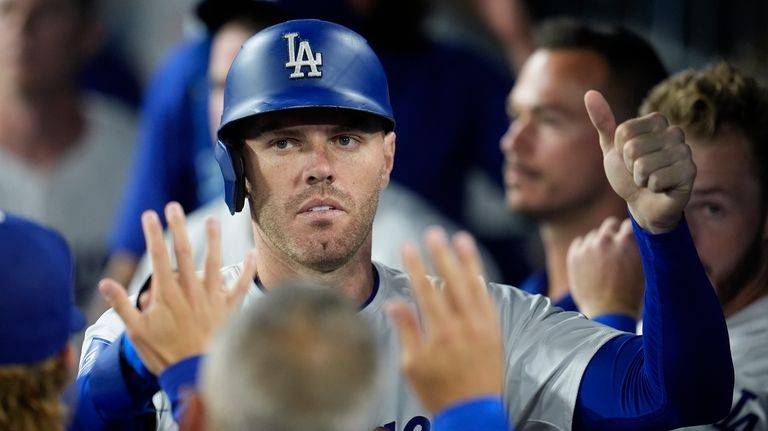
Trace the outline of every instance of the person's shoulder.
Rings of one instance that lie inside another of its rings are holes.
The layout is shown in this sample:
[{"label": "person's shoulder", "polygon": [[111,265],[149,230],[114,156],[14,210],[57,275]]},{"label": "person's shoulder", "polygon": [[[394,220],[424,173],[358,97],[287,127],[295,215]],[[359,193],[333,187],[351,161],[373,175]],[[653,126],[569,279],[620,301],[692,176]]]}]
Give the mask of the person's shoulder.
[{"label": "person's shoulder", "polygon": [[524,313],[531,316],[537,315],[543,317],[555,312],[562,311],[553,305],[548,297],[538,294],[532,294],[517,287],[505,284],[493,282],[487,282],[487,287],[492,298],[496,304],[502,317],[510,315],[520,316]]},{"label": "person's shoulder", "polygon": [[196,75],[202,70],[207,71],[212,40],[211,36],[205,35],[199,35],[199,36],[188,38],[179,42],[178,44],[171,48],[170,52],[163,60],[153,76],[153,79],[164,77],[171,79],[179,79],[189,74]]},{"label": "person's shoulder", "polygon": [[727,319],[734,365],[737,375],[743,377],[751,382],[748,386],[752,387],[759,382],[759,386],[768,387],[768,295],[750,305]]},{"label": "person's shoulder", "polygon": [[207,79],[207,73],[211,43],[211,38],[207,36],[199,36],[182,41],[174,47],[167,56],[163,59],[158,68],[154,70],[144,93],[142,108],[145,114],[155,114],[158,110],[165,113],[164,109],[177,108],[180,104],[184,104],[188,98],[199,93],[204,93],[205,83]]},{"label": "person's shoulder", "polygon": [[[95,359],[102,350],[117,340],[124,331],[125,326],[122,320],[114,309],[110,308],[103,313],[95,322],[86,329],[83,340],[78,370],[89,369]],[[132,303],[137,304],[138,294],[134,294],[129,297]]]},{"label": "person's shoulder", "polygon": [[556,326],[561,327],[560,331],[568,332],[587,329],[597,336],[602,339],[605,332],[616,332],[607,326],[591,321],[580,313],[573,311],[567,311],[553,304],[549,298],[543,295],[530,293],[509,285],[491,282],[487,284],[491,297],[498,307],[502,325],[508,331],[514,332],[521,330],[537,332],[549,331]]},{"label": "person's shoulder", "polygon": [[511,285],[494,282],[487,282],[486,285],[493,298],[498,301],[521,301],[535,303],[543,305],[549,305],[550,303],[549,299],[543,295],[530,293]]}]

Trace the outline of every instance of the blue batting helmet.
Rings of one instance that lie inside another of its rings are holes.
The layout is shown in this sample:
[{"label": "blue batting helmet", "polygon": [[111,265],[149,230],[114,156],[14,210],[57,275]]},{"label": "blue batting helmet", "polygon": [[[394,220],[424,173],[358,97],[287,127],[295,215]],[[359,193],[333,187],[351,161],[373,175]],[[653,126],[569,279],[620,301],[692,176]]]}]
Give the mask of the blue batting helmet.
[{"label": "blue batting helmet", "polygon": [[383,119],[389,131],[394,128],[393,115],[389,100],[387,80],[381,63],[364,38],[346,27],[321,20],[306,19],[289,21],[262,30],[246,41],[232,64],[226,80],[223,111],[216,147],[216,157],[222,171],[225,183],[225,199],[232,214],[241,210],[246,196],[243,159],[240,152],[243,136],[237,136],[237,128],[232,126],[242,120],[277,111],[306,108],[337,108],[367,113]]}]

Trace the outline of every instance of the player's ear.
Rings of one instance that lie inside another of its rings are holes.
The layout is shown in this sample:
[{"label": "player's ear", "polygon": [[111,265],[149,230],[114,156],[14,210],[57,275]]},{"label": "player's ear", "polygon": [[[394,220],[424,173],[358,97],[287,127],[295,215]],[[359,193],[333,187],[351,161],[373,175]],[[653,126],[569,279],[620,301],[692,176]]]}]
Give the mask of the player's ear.
[{"label": "player's ear", "polygon": [[183,416],[182,416],[179,428],[182,431],[201,431],[205,430],[205,407],[202,398],[198,392],[192,392],[187,398]]},{"label": "player's ear", "polygon": [[396,135],[394,131],[385,133],[383,145],[384,156],[385,162],[382,171],[382,179],[380,187],[381,191],[388,185],[391,172],[393,168],[396,145]]}]

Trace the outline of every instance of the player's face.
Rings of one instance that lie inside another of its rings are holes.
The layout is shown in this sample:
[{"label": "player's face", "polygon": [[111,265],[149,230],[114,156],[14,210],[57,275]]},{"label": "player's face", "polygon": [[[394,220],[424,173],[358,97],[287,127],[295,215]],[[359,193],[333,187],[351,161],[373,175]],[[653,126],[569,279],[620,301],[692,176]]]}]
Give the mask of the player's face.
[{"label": "player's face", "polygon": [[[741,133],[731,129],[722,131],[709,140],[689,139],[697,169],[693,192],[685,213],[699,255],[722,300],[735,289],[745,286],[729,286],[730,281],[738,278],[734,272],[746,269],[744,264],[756,251],[751,246],[756,242],[764,249],[768,235],[765,230],[765,214],[761,214],[760,185],[756,175],[746,139]],[[758,264],[766,264],[758,258]]]},{"label": "player's face", "polygon": [[269,115],[259,119],[246,141],[245,155],[247,174],[251,187],[251,209],[257,236],[261,235],[265,242],[295,263],[323,272],[337,269],[347,262],[367,244],[369,254],[372,224],[380,193],[388,183],[394,157],[394,133],[384,133],[379,122],[366,115],[332,110],[302,110]]},{"label": "player's face", "polygon": [[566,215],[571,211],[589,206],[590,202],[612,192],[605,176],[598,136],[588,117],[583,100],[586,90],[602,88],[607,78],[607,66],[602,57],[588,50],[537,50],[526,62],[508,99],[510,125],[501,140],[501,149],[505,156],[504,176],[507,202],[512,209],[539,219],[544,219],[556,215]]},{"label": "player's face", "polygon": [[81,58],[85,55],[86,24],[74,0],[0,0],[0,84],[9,85],[25,93],[42,92],[48,91],[59,82],[74,79]]}]

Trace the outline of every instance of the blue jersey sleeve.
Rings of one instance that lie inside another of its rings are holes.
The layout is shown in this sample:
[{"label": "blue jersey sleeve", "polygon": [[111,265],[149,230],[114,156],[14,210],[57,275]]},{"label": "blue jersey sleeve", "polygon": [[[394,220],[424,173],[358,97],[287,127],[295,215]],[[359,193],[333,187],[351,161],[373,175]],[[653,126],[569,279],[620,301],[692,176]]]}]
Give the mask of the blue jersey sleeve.
[{"label": "blue jersey sleeve", "polygon": [[645,430],[661,430],[716,422],[728,413],[731,403],[734,379],[727,329],[720,305],[698,257],[685,221],[671,232],[655,235],[646,232],[632,220],[636,239],[640,250],[646,281],[642,336],[620,335],[607,343],[596,353],[584,373],[577,399],[574,416],[574,430]]},{"label": "blue jersey sleeve", "polygon": [[480,398],[469,399],[449,407],[435,415],[433,427],[434,431],[461,431],[472,430],[495,431],[514,431],[510,425],[504,409],[501,397],[478,397]]},{"label": "blue jersey sleeve", "polygon": [[137,362],[138,358],[128,340],[124,333],[119,339],[104,349],[95,360],[93,366],[78,377],[76,383],[78,396],[69,430],[100,430],[145,429],[148,421],[153,421],[155,416],[151,401],[152,396],[160,389],[156,378]]}]

